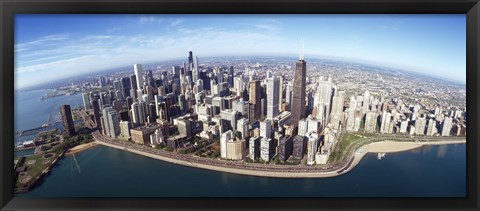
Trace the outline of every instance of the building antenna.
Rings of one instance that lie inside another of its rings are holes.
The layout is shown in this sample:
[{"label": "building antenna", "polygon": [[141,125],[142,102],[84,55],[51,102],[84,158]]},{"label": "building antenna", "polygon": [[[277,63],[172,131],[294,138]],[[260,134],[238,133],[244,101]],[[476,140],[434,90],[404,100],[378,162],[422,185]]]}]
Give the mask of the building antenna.
[{"label": "building antenna", "polygon": [[304,60],[304,39],[302,39],[302,60]]},{"label": "building antenna", "polygon": [[[302,50],[300,51],[299,60],[303,59],[302,58]],[[302,37],[301,40],[302,42]]]}]

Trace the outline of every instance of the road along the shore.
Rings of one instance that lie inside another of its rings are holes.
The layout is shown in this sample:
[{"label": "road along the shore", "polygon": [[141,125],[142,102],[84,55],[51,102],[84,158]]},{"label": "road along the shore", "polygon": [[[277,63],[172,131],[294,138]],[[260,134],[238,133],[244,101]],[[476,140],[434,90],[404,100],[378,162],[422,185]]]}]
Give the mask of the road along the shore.
[{"label": "road along the shore", "polygon": [[448,141],[426,142],[403,142],[387,141],[371,143],[361,147],[355,152],[353,158],[343,166],[341,171],[337,169],[329,171],[307,172],[291,172],[267,171],[256,169],[247,169],[214,165],[210,165],[182,160],[159,155],[139,150],[101,141],[95,141],[95,143],[145,156],[156,159],[176,164],[192,167],[224,172],[244,175],[283,178],[323,178],[339,176],[346,173],[352,169],[358,164],[365,154],[369,152],[375,153],[376,152],[396,152],[410,150],[426,145],[451,144],[465,143],[465,139],[460,141]]}]

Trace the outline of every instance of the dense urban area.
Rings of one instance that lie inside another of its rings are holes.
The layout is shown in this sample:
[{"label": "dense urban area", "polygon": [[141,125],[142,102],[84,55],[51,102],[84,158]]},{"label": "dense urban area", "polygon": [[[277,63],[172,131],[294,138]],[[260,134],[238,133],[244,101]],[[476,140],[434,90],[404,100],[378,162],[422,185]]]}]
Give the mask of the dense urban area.
[{"label": "dense urban area", "polygon": [[42,100],[63,95],[82,94],[83,108],[72,109],[68,104],[60,107],[63,134],[58,130],[42,132],[34,141],[25,143],[18,148],[38,147],[37,157],[17,160],[17,191],[27,189],[42,171],[32,174],[23,163],[42,163],[34,169],[44,169],[74,146],[94,141],[128,150],[135,150],[171,159],[206,165],[270,172],[335,172],[340,173],[350,165],[356,149],[366,144],[385,139],[399,141],[436,141],[448,139],[462,138],[466,137],[466,89],[463,85],[415,73],[377,66],[335,61],[314,59],[308,62],[302,56],[298,59],[278,57],[264,58],[207,58],[201,61],[190,50],[187,61],[169,62],[152,65],[133,64],[133,68],[112,73],[78,78],[46,95]]}]

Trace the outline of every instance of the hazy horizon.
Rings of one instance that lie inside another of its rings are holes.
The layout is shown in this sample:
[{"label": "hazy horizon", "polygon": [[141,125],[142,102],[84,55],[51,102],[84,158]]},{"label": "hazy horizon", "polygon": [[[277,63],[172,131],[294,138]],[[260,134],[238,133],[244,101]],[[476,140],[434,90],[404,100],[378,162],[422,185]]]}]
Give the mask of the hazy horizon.
[{"label": "hazy horizon", "polygon": [[189,49],[201,60],[208,57],[236,56],[240,57],[257,56],[298,55],[301,49],[301,38],[305,39],[305,58],[317,58],[349,60],[355,62],[389,67],[414,72],[465,83],[466,79],[466,23],[465,15],[255,15],[251,16],[239,15],[22,15],[15,16],[15,89],[22,89],[69,77],[124,67],[138,63],[152,63],[182,59],[186,60]]}]

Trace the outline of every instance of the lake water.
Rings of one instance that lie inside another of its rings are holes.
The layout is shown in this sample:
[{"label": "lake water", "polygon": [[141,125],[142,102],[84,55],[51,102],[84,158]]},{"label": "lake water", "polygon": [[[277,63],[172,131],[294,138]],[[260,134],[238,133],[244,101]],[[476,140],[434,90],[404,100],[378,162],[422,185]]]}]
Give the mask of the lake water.
[{"label": "lake water", "polygon": [[[65,104],[69,104],[72,109],[83,105],[81,94],[72,95],[70,96],[61,96],[44,100],[40,100],[41,97],[46,94],[49,90],[34,90],[36,91],[20,92],[16,92],[14,98],[14,131],[21,131],[39,127],[48,120],[49,115],[52,115],[50,120],[53,120],[60,116],[60,112],[59,107]],[[35,134],[19,137],[15,136],[14,143],[16,145],[24,141],[31,140],[38,136]],[[28,152],[16,153],[16,155],[25,155],[32,151],[26,151]],[[64,127],[59,124],[51,126],[52,129],[56,127]]]},{"label": "lake water", "polygon": [[76,154],[76,161],[71,157],[66,157],[59,162],[49,176],[45,177],[41,185],[27,193],[16,195],[20,197],[460,197],[466,197],[466,144],[455,144],[453,145],[425,146],[414,150],[394,153],[387,153],[383,159],[379,160],[377,154],[369,153],[362,160],[353,170],[341,176],[330,178],[289,179],[260,177],[239,175],[195,168],[172,164],[121,150],[102,146],[97,146],[86,151]]}]

